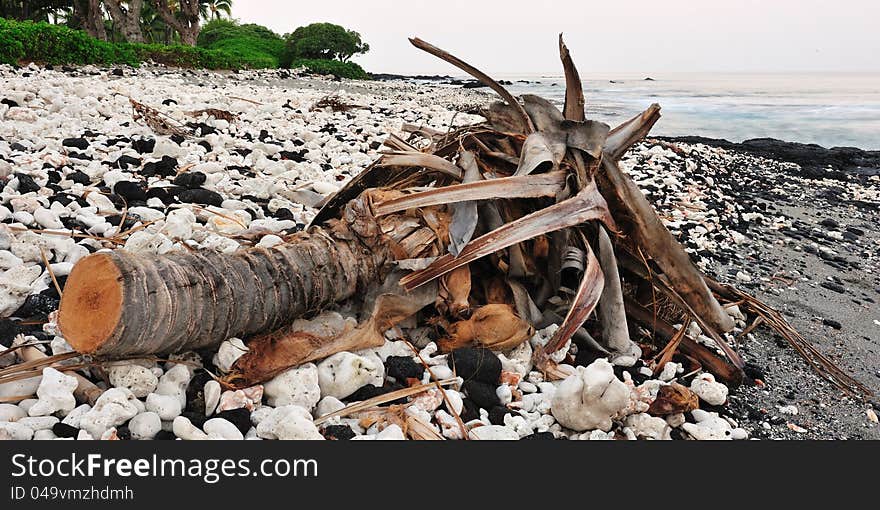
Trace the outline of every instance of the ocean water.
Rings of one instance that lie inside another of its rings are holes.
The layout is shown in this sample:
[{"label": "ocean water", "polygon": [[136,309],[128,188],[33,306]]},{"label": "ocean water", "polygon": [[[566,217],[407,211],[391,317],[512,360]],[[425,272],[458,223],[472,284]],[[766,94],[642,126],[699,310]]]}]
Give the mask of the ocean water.
[{"label": "ocean water", "polygon": [[[588,118],[602,121],[614,126],[642,111],[652,103],[660,103],[662,116],[651,134],[672,136],[695,135],[727,139],[736,143],[750,138],[769,137],[790,141],[819,144],[825,147],[848,146],[875,150],[880,149],[880,73],[764,74],[732,74],[663,73],[649,75],[654,81],[647,81],[645,75],[583,75]],[[560,75],[532,75],[528,76],[494,76],[515,83],[507,87],[516,95],[528,93],[540,95],[561,105],[564,100],[564,78]],[[539,83],[522,84],[516,80],[526,80]]]}]

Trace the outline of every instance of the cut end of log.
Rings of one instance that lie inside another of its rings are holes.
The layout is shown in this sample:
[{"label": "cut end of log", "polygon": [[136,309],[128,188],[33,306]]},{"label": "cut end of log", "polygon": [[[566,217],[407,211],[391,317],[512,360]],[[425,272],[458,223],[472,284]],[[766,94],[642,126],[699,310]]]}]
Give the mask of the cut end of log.
[{"label": "cut end of log", "polygon": [[68,278],[59,308],[58,324],[66,341],[78,352],[89,353],[96,351],[114,332],[121,319],[123,303],[122,274],[108,253],[97,253],[84,258],[75,265]]}]

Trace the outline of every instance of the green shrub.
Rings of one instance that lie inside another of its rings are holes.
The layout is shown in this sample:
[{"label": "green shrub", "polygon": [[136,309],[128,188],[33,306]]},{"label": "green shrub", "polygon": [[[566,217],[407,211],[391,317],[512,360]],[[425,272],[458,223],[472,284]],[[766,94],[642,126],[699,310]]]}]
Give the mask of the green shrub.
[{"label": "green shrub", "polygon": [[293,69],[301,67],[305,67],[311,74],[330,75],[341,78],[365,80],[371,79],[369,76],[359,64],[348,62],[343,62],[335,60],[319,59],[297,59],[291,63],[290,68]]},{"label": "green shrub", "polygon": [[13,64],[21,60],[28,60],[51,64],[125,64],[136,65],[138,61],[132,48],[95,39],[80,31],[57,25],[53,25],[43,22],[0,20],[0,42],[0,61]]},{"label": "green shrub", "polygon": [[296,59],[333,59],[347,62],[353,55],[365,53],[370,49],[368,44],[363,42],[359,33],[331,23],[314,23],[309,25],[297,28],[294,32],[285,35],[286,46],[282,62],[284,66]]},{"label": "green shrub", "polygon": [[203,48],[222,51],[233,55],[242,61],[249,68],[277,68],[281,57],[284,51],[284,40],[268,28],[254,24],[245,24],[241,25],[234,21],[228,20],[213,20],[203,27],[198,39],[198,46]]}]

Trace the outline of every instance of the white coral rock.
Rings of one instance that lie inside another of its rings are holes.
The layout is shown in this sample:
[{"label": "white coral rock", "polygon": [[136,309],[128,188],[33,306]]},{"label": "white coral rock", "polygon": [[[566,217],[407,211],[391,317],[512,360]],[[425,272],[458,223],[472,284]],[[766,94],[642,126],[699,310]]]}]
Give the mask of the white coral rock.
[{"label": "white coral rock", "polygon": [[483,425],[485,426],[476,427],[470,430],[468,434],[469,439],[474,440],[519,440],[520,436],[515,430],[501,425]]},{"label": "white coral rock", "polygon": [[289,405],[276,408],[257,425],[257,435],[264,439],[295,440],[322,440],[323,438],[314,424],[308,410],[300,406],[294,405]]},{"label": "white coral rock", "polygon": [[321,393],[318,380],[318,367],[312,363],[308,363],[301,366],[287,370],[283,372],[264,385],[264,390],[268,404],[274,407],[278,407],[292,404],[301,406],[311,411],[321,398]]},{"label": "white coral rock", "polygon": [[148,411],[139,414],[130,420],[129,425],[129,429],[133,439],[146,440],[153,439],[162,428],[161,417],[155,412]]},{"label": "white coral rock", "polygon": [[327,395],[342,399],[350,395],[360,388],[368,384],[372,384],[376,386],[382,386],[384,381],[384,367],[377,355],[361,356],[348,352],[341,352],[329,357],[320,363],[317,368],[319,385],[322,395]]},{"label": "white coral rock", "polygon": [[94,407],[85,413],[80,419],[80,428],[84,430],[94,438],[100,438],[108,428],[121,425],[138,414],[140,410],[135,402],[137,399],[130,390],[123,388],[111,388],[102,394],[97,400]]},{"label": "white coral rock", "polygon": [[226,373],[230,371],[232,366],[238,358],[245,354],[248,350],[243,341],[237,338],[231,338],[222,342],[217,352],[213,358],[213,363],[221,372]]},{"label": "white coral rock", "polygon": [[711,405],[720,406],[727,400],[728,393],[728,389],[723,383],[717,382],[712,374],[708,373],[703,373],[698,376],[691,382],[690,389],[696,393],[700,399]]},{"label": "white coral rock", "polygon": [[108,372],[110,384],[115,387],[129,389],[137,398],[143,398],[152,392],[155,391],[159,382],[159,378],[149,369],[139,365],[129,364],[127,365],[119,365],[111,367]]},{"label": "white coral rock", "polygon": [[76,407],[76,400],[73,394],[79,383],[75,377],[67,375],[51,367],[45,367],[42,373],[42,379],[37,390],[38,402],[28,410],[28,414],[33,417],[38,416],[48,416],[59,411],[66,415]]},{"label": "white coral rock", "polygon": [[641,413],[628,416],[623,424],[632,430],[637,437],[658,440],[671,440],[670,434],[672,427],[662,418],[651,416],[645,413]]},{"label": "white coral rock", "polygon": [[612,366],[605,358],[599,358],[587,367],[578,366],[575,373],[561,382],[551,400],[551,412],[558,422],[565,427],[578,431],[597,429],[608,431],[612,425],[612,418],[626,408],[630,401],[630,388],[615,377]]}]

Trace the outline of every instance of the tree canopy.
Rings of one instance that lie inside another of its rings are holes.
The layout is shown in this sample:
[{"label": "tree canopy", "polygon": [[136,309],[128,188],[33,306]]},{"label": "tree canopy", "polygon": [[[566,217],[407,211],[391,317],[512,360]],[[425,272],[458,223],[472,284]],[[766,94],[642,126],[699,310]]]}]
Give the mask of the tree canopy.
[{"label": "tree canopy", "polygon": [[333,59],[347,62],[353,55],[369,52],[369,45],[363,42],[359,33],[331,23],[314,23],[309,25],[297,28],[294,32],[285,35],[286,45],[286,51],[285,60],[287,64],[294,59]]}]

